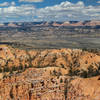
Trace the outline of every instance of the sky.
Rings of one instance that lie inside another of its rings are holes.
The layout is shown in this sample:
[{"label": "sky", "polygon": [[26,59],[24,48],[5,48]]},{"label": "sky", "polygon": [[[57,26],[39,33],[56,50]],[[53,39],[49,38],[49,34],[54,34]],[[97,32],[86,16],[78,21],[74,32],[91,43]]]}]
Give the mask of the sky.
[{"label": "sky", "polygon": [[61,21],[59,22],[68,21],[76,21],[93,20],[100,20],[100,0],[0,0],[0,22],[33,22],[46,21],[50,22],[51,21]]}]

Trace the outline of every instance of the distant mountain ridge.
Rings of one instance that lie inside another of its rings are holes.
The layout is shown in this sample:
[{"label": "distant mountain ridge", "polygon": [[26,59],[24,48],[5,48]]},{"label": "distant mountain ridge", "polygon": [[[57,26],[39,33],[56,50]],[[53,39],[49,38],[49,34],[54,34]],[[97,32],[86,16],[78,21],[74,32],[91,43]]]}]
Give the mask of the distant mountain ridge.
[{"label": "distant mountain ridge", "polygon": [[66,21],[64,22],[11,22],[0,24],[0,26],[7,27],[14,27],[27,26],[100,26],[100,21]]}]

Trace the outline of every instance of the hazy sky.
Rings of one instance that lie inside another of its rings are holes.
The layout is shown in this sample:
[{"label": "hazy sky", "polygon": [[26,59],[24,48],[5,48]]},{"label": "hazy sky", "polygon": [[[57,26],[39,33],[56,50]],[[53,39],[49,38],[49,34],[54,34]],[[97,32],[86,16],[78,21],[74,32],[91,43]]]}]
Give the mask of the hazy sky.
[{"label": "hazy sky", "polygon": [[14,21],[12,22],[19,21],[62,21],[83,20],[100,20],[100,0],[0,0],[0,22],[5,22]]}]

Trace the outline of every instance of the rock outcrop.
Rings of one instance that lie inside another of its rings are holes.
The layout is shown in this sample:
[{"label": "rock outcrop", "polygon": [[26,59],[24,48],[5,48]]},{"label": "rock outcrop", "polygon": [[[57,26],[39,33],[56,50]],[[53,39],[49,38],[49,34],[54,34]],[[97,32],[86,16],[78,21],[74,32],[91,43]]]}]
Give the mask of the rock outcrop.
[{"label": "rock outcrop", "polygon": [[0,100],[99,100],[100,98],[100,76],[95,77],[91,78],[85,78],[87,79],[77,77],[73,77],[65,76],[62,75],[58,77],[51,74],[49,73],[53,72],[49,69],[47,68],[41,68],[39,69],[35,68],[32,68],[28,69],[24,72],[15,74],[8,76],[1,80],[0,81]]},{"label": "rock outcrop", "polygon": [[[56,77],[51,74],[50,73],[51,70],[45,69],[46,68],[39,69],[31,68],[33,69],[29,69],[24,72],[15,74],[11,75],[13,76],[8,76],[4,78],[4,79],[0,81],[0,100],[38,100],[36,99],[41,100],[64,100],[65,96],[64,98],[64,82],[65,77],[64,76],[60,76],[59,78]],[[62,79],[63,81],[59,81]]]},{"label": "rock outcrop", "polygon": [[100,98],[100,76],[96,76],[98,77],[89,78],[85,79],[81,78],[77,78],[71,81],[71,83],[70,83],[67,95],[67,98],[68,96],[67,100],[99,100]]},{"label": "rock outcrop", "polygon": [[99,100],[100,98],[100,87],[99,89],[100,83],[100,55],[99,50],[98,52],[86,51],[78,49],[57,49],[37,50],[32,50],[30,51],[22,50],[8,46],[4,45],[0,45],[0,100]]},{"label": "rock outcrop", "polygon": [[9,70],[13,68],[14,66],[17,70],[17,68],[22,67],[22,69],[30,67],[37,68],[52,67],[56,67],[66,69],[67,73],[68,74],[70,70],[77,71],[77,70],[82,71],[87,71],[87,73],[89,68],[90,68],[94,70],[98,70],[100,66],[100,58],[99,51],[97,55],[97,53],[87,52],[89,51],[84,51],[77,49],[54,49],[48,50],[50,49],[44,50],[34,50],[28,51],[22,50],[15,48],[13,48],[9,46],[1,45],[0,48],[0,65],[2,70],[6,67],[10,68],[9,69]]},{"label": "rock outcrop", "polygon": [[89,21],[72,21],[58,22],[18,22],[20,23],[13,22],[15,23],[11,22],[13,23],[8,23],[0,24],[1,27],[15,27],[28,26],[98,26],[99,25],[100,27],[100,21],[98,20],[99,21],[93,20]]}]

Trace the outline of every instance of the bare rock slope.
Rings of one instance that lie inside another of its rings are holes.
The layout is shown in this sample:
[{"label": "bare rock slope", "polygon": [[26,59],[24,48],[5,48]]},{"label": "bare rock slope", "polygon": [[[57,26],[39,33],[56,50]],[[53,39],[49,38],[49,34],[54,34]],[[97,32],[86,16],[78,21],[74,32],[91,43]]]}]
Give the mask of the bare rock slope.
[{"label": "bare rock slope", "polygon": [[99,89],[100,83],[100,58],[99,51],[94,53],[94,52],[85,51],[77,49],[65,49],[35,50],[27,51],[14,48],[5,45],[1,45],[0,48],[0,100],[99,100],[100,98],[100,87]]}]

